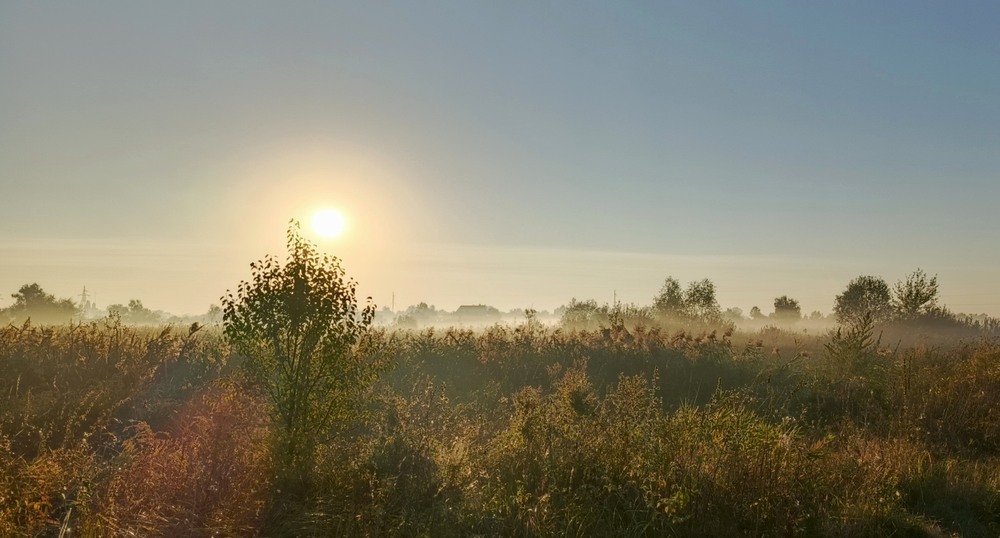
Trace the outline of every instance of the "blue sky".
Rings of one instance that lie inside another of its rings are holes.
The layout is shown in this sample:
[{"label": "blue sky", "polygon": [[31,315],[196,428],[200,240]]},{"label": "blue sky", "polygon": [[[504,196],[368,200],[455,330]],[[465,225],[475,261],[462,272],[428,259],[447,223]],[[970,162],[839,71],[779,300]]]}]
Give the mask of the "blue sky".
[{"label": "blue sky", "polygon": [[285,223],[324,206],[339,207],[352,222],[348,236],[322,246],[343,257],[348,270],[380,304],[426,301],[450,308],[466,303],[553,308],[575,296],[648,302],[666,276],[716,280],[722,305],[768,309],[774,296],[790,294],[808,310],[830,311],[834,295],[855,275],[876,273],[893,282],[918,266],[940,276],[943,301],[957,311],[999,313],[1000,211],[1000,5],[986,2],[613,2],[453,2],[265,3],[0,2],[0,293],[32,280],[65,297],[88,285],[103,304],[141,298],[150,307],[197,313],[247,275],[249,262],[268,252],[281,253]]}]

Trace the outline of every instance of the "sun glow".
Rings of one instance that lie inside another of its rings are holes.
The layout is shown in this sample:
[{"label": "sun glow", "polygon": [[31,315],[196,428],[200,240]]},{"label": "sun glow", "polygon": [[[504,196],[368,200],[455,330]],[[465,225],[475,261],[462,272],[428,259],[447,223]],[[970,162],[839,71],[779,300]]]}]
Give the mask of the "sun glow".
[{"label": "sun glow", "polygon": [[327,238],[335,238],[340,236],[344,233],[347,224],[344,215],[338,211],[331,209],[317,211],[313,216],[311,222],[313,231],[319,236]]}]

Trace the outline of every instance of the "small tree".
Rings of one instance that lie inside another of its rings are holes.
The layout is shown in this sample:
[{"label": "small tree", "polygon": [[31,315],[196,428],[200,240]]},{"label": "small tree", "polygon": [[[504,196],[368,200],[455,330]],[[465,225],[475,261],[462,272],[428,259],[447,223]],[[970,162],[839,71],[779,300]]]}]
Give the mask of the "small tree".
[{"label": "small tree", "polygon": [[881,334],[877,339],[874,337],[875,323],[871,312],[865,312],[840,328],[833,334],[831,340],[824,345],[828,357],[833,360],[845,366],[851,374],[865,374],[870,373],[871,367],[877,357],[877,352],[881,339]]},{"label": "small tree", "polygon": [[836,296],[834,309],[838,322],[842,324],[853,324],[869,313],[875,324],[888,320],[892,314],[892,300],[889,287],[883,279],[873,276],[859,276],[850,282],[843,293]]},{"label": "small tree", "polygon": [[916,319],[935,310],[938,292],[938,283],[936,275],[930,278],[919,268],[908,276],[906,280],[898,282],[894,287],[893,305],[901,319],[909,320]]},{"label": "small tree", "polygon": [[836,330],[829,342],[824,344],[827,358],[832,361],[835,371],[839,370],[838,378],[846,385],[845,403],[867,415],[880,411],[885,402],[888,388],[888,364],[879,354],[881,335],[875,336],[875,321],[871,312],[866,312]]},{"label": "small tree", "polygon": [[787,296],[782,296],[775,299],[774,304],[774,309],[773,318],[780,320],[794,321],[801,319],[801,308],[798,301]]},{"label": "small tree", "polygon": [[301,481],[306,480],[312,467],[317,444],[339,420],[346,418],[359,393],[375,381],[377,370],[355,347],[371,325],[376,310],[369,297],[366,307],[359,307],[356,298],[356,282],[347,278],[338,258],[319,254],[315,246],[300,236],[298,223],[292,220],[287,233],[288,258],[283,266],[272,256],[251,264],[252,279],[240,283],[235,295],[229,292],[222,298],[225,335],[236,351],[246,357],[245,367],[251,378],[261,385],[269,397],[279,428],[277,459],[291,475],[283,478]]}]

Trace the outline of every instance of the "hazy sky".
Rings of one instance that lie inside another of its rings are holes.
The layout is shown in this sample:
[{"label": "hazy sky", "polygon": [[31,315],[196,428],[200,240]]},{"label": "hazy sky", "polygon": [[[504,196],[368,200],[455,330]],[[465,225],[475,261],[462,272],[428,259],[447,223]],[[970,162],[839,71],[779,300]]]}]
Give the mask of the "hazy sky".
[{"label": "hazy sky", "polygon": [[324,207],[340,208],[350,221],[346,237],[322,243],[381,305],[429,302],[451,310],[464,302],[551,309],[574,297],[649,302],[666,276],[715,280],[722,305],[769,310],[776,295],[800,298],[804,310],[831,311],[833,298],[855,275],[876,273],[892,283],[919,266],[940,277],[943,302],[956,311],[1000,313],[1000,2],[761,2],[328,2],[0,2],[0,307],[21,284],[34,281],[63,298],[88,287],[102,306],[138,297],[150,308],[198,314],[249,274],[249,263],[267,253],[282,254],[286,223]]}]

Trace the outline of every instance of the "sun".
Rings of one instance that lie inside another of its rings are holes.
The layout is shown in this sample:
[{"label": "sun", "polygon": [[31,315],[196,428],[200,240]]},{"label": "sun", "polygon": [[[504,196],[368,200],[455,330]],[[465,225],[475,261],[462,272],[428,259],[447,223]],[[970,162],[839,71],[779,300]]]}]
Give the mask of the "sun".
[{"label": "sun", "polygon": [[346,228],[346,220],[343,214],[336,210],[330,209],[324,209],[316,212],[313,216],[311,222],[313,231],[319,236],[327,238],[336,238],[343,234]]}]

